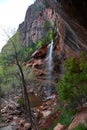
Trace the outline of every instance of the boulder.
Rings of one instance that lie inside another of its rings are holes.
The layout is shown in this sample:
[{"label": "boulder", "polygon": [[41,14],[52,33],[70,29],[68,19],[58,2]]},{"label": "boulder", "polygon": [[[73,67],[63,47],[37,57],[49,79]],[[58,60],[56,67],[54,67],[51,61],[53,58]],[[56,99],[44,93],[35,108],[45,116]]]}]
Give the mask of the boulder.
[{"label": "boulder", "polygon": [[47,53],[48,49],[47,45],[42,45],[39,49],[35,51],[32,55],[33,58],[37,58],[44,57]]},{"label": "boulder", "polygon": [[25,123],[24,126],[24,130],[27,130],[31,128],[31,124],[29,123]]},{"label": "boulder", "polygon": [[57,125],[53,130],[65,130],[65,126],[59,123]]},{"label": "boulder", "polygon": [[23,120],[20,120],[19,124],[20,126],[24,126],[25,122],[25,119],[21,119]]},{"label": "boulder", "polygon": [[43,111],[42,110],[43,116],[44,117],[46,117],[50,115],[51,113],[51,111],[47,110]]},{"label": "boulder", "polygon": [[87,127],[87,107],[83,108],[81,110],[75,117],[71,123],[68,128],[68,130],[71,130],[80,124],[82,124]]}]

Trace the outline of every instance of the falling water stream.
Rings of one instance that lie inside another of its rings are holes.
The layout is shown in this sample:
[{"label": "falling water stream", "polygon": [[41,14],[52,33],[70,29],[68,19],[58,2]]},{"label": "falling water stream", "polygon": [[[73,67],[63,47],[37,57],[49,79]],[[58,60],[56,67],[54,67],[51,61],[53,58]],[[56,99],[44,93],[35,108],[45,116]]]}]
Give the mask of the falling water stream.
[{"label": "falling water stream", "polygon": [[53,64],[53,59],[52,55],[53,51],[53,40],[52,40],[48,47],[47,61],[46,68],[47,73],[47,77],[46,77],[48,80],[48,84],[46,86],[46,95],[49,96],[51,95],[52,85],[51,84],[52,80],[52,76]]},{"label": "falling water stream", "polygon": [[52,56],[53,50],[53,39],[48,49],[48,61],[47,65],[48,69],[48,74],[50,80],[52,76],[51,74],[53,67],[53,60]]}]

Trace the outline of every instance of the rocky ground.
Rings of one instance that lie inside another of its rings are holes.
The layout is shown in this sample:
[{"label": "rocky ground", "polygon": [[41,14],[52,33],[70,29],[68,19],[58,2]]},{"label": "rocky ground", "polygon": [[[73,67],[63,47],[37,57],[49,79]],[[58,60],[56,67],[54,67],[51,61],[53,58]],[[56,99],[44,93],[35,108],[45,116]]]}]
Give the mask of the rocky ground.
[{"label": "rocky ground", "polygon": [[[52,94],[52,95],[46,98],[40,102],[42,100],[38,100],[40,97],[34,95],[31,99],[31,102],[34,102],[30,105],[32,105],[31,109],[32,113],[32,117],[34,117],[34,118],[37,123],[37,130],[41,130],[43,127],[43,130],[48,130],[51,125],[52,125],[55,120],[59,118],[59,116],[61,113],[61,111],[57,110],[58,111],[53,110],[58,106],[57,96],[56,94]],[[31,123],[29,122],[28,121],[22,109],[18,107],[17,101],[19,97],[20,96],[13,96],[13,98],[11,98],[8,100],[2,99],[2,107],[1,111],[2,115],[0,123],[0,130],[36,130],[31,127]],[[72,129],[79,124],[85,124],[83,125],[87,126],[87,105],[79,109],[78,113],[75,115],[71,123],[67,129],[67,130],[71,130]],[[65,126],[59,123],[58,123],[53,130],[66,130]]]},{"label": "rocky ground", "polygon": [[[1,111],[2,115],[0,126],[0,130],[27,130],[29,129],[34,130],[31,127],[31,125],[27,120],[22,110],[18,108],[18,106],[17,102],[16,102],[19,97],[17,96],[15,96],[12,100],[10,99],[7,101],[3,99],[2,100],[2,107]],[[48,128],[53,121],[55,119],[56,119],[60,112],[57,112],[53,118],[53,114],[52,116],[52,120],[51,117],[49,121],[48,119],[48,123],[46,120],[48,116],[49,117],[57,104],[57,98],[56,94],[54,94],[50,96],[43,100],[42,103],[38,104],[38,105],[31,108],[32,114],[36,119],[38,123],[38,129],[40,129],[40,127]]]}]

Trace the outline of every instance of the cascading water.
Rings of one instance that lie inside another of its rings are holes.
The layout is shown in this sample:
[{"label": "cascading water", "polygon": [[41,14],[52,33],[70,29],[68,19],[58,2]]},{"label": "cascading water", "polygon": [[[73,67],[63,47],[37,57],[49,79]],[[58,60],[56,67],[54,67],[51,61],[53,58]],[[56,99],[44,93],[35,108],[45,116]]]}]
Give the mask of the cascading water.
[{"label": "cascading water", "polygon": [[46,70],[47,76],[46,77],[48,81],[47,85],[46,86],[46,91],[45,92],[47,96],[50,96],[51,94],[52,87],[51,82],[52,84],[52,78],[54,77],[52,77],[53,63],[53,59],[52,55],[53,51],[53,39],[48,47],[48,51],[47,58]]},{"label": "cascading water", "polygon": [[49,78],[53,77],[52,76],[51,74],[53,66],[53,60],[52,56],[53,48],[53,39],[49,47],[48,52],[48,63],[47,67],[48,65],[48,70]]}]

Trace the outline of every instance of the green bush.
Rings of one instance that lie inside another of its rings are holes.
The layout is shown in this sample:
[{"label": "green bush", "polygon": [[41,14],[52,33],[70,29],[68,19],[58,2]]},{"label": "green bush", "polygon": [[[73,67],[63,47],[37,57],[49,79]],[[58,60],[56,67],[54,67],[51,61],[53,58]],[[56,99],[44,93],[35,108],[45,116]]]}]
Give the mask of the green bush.
[{"label": "green bush", "polygon": [[62,108],[61,112],[62,110],[62,113],[59,118],[58,122],[66,126],[66,127],[71,123],[73,115],[74,116],[76,112],[77,111],[72,110],[72,111],[66,108]]},{"label": "green bush", "polygon": [[41,48],[41,46],[43,43],[42,39],[40,39],[36,42],[35,46],[36,44],[35,48],[38,49],[40,46]]},{"label": "green bush", "polygon": [[22,108],[23,106],[24,102],[22,97],[20,97],[17,102]]},{"label": "green bush", "polygon": [[87,126],[86,128],[85,126],[81,124],[77,126],[72,130],[87,130]]},{"label": "green bush", "polygon": [[67,104],[69,106],[73,107],[74,109],[78,107],[79,105],[83,105],[83,103],[85,103],[87,96],[87,60],[85,55],[82,55],[80,59],[80,60],[75,59],[77,58],[72,58],[65,61],[64,66],[66,70],[65,74],[64,75],[60,81],[58,82],[56,90],[57,90],[58,94],[59,97],[62,102]]},{"label": "green bush", "polygon": [[48,30],[51,26],[51,25],[50,21],[46,20],[44,24],[45,29]]}]

